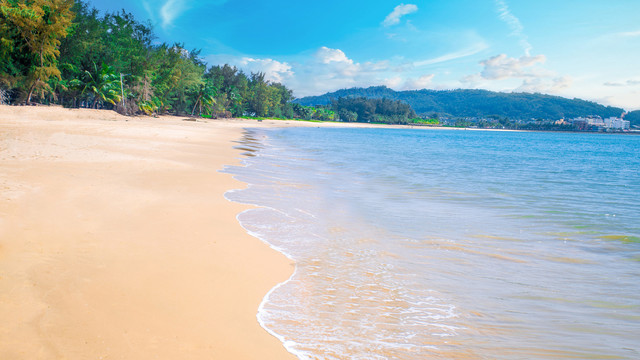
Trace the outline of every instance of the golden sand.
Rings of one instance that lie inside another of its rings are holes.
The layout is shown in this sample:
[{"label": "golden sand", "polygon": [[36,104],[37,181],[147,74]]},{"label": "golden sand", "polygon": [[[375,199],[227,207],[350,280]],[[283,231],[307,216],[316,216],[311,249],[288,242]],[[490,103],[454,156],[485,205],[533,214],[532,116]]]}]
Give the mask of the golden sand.
[{"label": "golden sand", "polygon": [[[288,278],[294,269],[289,260],[243,230],[235,216],[247,207],[227,201],[222,194],[245,185],[218,171],[226,164],[237,164],[241,152],[233,148],[233,141],[240,138],[244,127],[258,122],[237,120],[196,122],[175,118],[125,118],[108,111],[63,109],[54,107],[0,107],[0,359],[294,359],[277,339],[267,333],[257,322],[256,313],[261,300],[272,287]],[[272,122],[261,122],[260,126],[273,126]]]}]

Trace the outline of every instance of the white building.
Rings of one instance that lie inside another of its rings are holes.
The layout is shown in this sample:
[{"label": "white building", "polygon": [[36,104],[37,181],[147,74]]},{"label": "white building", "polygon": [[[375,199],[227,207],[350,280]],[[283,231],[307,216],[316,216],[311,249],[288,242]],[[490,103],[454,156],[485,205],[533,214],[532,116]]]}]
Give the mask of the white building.
[{"label": "white building", "polygon": [[601,117],[596,115],[597,116],[591,116],[574,118],[572,122],[579,122],[587,124],[593,126],[597,126],[604,127],[605,123]]},{"label": "white building", "polygon": [[604,126],[607,128],[626,130],[630,129],[630,122],[622,119],[620,118],[613,117],[609,117],[609,118],[604,119]]}]

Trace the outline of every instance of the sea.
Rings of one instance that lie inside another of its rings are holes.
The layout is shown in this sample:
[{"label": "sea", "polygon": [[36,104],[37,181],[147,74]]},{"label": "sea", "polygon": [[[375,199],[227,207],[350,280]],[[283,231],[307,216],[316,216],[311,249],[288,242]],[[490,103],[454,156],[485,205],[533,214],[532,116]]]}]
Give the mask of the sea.
[{"label": "sea", "polygon": [[231,201],[258,206],[237,215],[240,223],[247,231],[295,261],[295,272],[289,280],[276,286],[265,297],[258,312],[258,322],[301,359],[640,359],[640,136],[617,134],[451,130],[413,128],[300,128],[248,129],[237,147],[244,152],[242,165],[225,168],[248,187],[228,192],[225,196]]}]

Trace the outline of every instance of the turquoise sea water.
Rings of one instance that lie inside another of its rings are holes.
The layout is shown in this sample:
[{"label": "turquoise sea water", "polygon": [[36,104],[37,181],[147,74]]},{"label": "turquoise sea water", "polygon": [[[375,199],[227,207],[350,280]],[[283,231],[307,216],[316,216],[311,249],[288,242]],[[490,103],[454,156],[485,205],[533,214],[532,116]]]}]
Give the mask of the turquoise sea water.
[{"label": "turquoise sea water", "polygon": [[226,194],[230,200],[261,206],[238,215],[239,221],[248,231],[296,260],[296,273],[266,296],[258,315],[261,324],[284,342],[286,347],[302,359],[639,359],[640,354],[640,137],[600,134],[380,129],[291,128],[267,130],[249,130],[239,146],[247,151],[243,167],[231,167],[226,170],[248,184],[248,188]]}]

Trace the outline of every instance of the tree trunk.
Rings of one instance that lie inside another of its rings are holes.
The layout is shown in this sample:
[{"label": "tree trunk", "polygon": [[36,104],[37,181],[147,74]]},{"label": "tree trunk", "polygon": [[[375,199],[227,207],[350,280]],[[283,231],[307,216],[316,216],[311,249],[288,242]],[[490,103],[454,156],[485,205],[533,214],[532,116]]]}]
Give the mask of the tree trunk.
[{"label": "tree trunk", "polygon": [[191,115],[193,116],[195,112],[196,106],[197,108],[199,101],[200,103],[201,96],[199,96],[192,110],[192,114]]},{"label": "tree trunk", "polygon": [[[34,90],[37,83],[40,79],[40,75],[38,75],[38,76],[35,81],[34,81],[30,87],[27,98],[26,103],[27,104],[31,103],[31,98]],[[39,51],[40,59],[40,68],[44,68],[44,58],[43,54],[44,52],[44,48],[43,50],[44,45],[43,43],[40,48],[40,53]],[[43,38],[43,42],[44,44],[44,39]]]},{"label": "tree trunk", "polygon": [[27,98],[25,102],[25,105],[27,105],[31,102],[31,98],[34,90],[35,89],[35,85],[39,79],[39,78],[35,80],[30,87],[29,90]]}]

